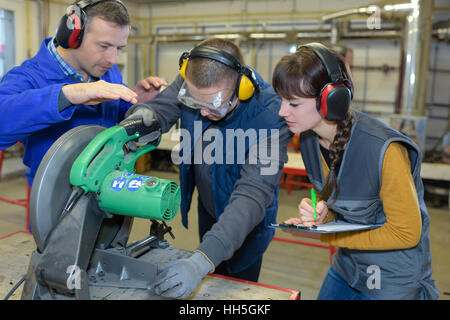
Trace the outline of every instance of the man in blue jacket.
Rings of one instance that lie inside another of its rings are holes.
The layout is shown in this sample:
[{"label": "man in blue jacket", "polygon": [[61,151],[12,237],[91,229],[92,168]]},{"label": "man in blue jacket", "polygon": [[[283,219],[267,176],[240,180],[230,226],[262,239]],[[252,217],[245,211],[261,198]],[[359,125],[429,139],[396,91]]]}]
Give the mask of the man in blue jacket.
[{"label": "man in blue jacket", "polygon": [[268,226],[275,222],[278,205],[278,184],[282,169],[287,160],[286,147],[292,137],[284,120],[278,116],[281,101],[270,86],[255,71],[244,65],[240,49],[231,42],[215,38],[205,40],[189,52],[184,53],[180,59],[180,76],[154,99],[146,104],[137,104],[128,111],[129,116],[123,121],[142,118],[145,125],[150,126],[154,121],[158,121],[163,132],[167,132],[177,120],[181,119],[181,131],[180,152],[176,160],[180,165],[181,204],[182,224],[188,228],[188,214],[195,186],[198,191],[198,205],[200,244],[195,252],[188,258],[175,261],[162,267],[154,287],[156,293],[166,297],[183,298],[191,294],[209,271],[251,281],[258,281],[263,255],[275,232]]},{"label": "man in blue jacket", "polygon": [[9,71],[3,78],[0,84],[0,149],[5,149],[20,141],[25,149],[23,161],[28,168],[26,173],[29,184],[32,184],[34,176],[43,157],[52,144],[65,132],[80,125],[95,124],[108,127],[116,124],[123,119],[125,113],[132,104],[148,101],[158,93],[161,85],[167,85],[162,79],[149,77],[139,82],[134,90],[127,88],[122,82],[122,77],[116,64],[119,52],[126,46],[130,27],[130,20],[125,6],[118,0],[103,0],[99,1],[80,1],[69,7],[59,24],[55,37],[44,40],[36,56]]}]

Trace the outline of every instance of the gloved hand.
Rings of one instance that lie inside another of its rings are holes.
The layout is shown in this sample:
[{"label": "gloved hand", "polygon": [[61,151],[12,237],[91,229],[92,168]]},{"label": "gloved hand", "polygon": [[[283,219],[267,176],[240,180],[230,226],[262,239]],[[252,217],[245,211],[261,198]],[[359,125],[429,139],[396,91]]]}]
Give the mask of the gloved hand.
[{"label": "gloved hand", "polygon": [[150,127],[156,119],[156,117],[151,107],[146,104],[142,103],[139,103],[134,105],[129,108],[125,115],[125,118],[120,124],[133,120],[143,120],[144,125],[148,127]]},{"label": "gloved hand", "polygon": [[146,143],[157,140],[161,135],[161,128],[159,123],[153,110],[147,105],[142,103],[139,103],[134,105],[126,112],[124,120],[120,122],[120,125],[124,125],[128,122],[135,120],[142,120],[143,124],[151,129],[153,129],[152,132],[143,136],[138,139],[138,142],[142,143]]},{"label": "gloved hand", "polygon": [[214,266],[206,257],[203,253],[196,252],[188,258],[174,261],[162,266],[162,271],[158,276],[154,288],[155,293],[164,297],[183,299],[193,293],[207,273],[214,270]]}]

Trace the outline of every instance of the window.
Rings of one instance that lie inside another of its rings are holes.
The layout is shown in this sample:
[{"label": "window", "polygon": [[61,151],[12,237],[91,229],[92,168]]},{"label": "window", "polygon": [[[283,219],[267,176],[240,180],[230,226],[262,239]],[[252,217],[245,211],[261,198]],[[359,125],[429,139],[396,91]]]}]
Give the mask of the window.
[{"label": "window", "polygon": [[14,41],[15,37],[14,32],[14,14],[12,11],[0,9],[0,80],[4,75],[4,74],[12,68],[15,64],[15,45]]}]

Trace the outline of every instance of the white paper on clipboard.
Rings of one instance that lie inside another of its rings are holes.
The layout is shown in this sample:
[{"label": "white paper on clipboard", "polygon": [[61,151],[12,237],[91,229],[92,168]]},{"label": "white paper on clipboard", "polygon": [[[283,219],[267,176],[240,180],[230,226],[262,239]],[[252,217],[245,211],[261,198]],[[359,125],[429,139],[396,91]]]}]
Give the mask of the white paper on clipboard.
[{"label": "white paper on clipboard", "polygon": [[351,231],[367,230],[377,228],[382,226],[379,224],[366,225],[362,224],[356,224],[344,222],[338,222],[334,221],[323,224],[317,225],[316,228],[311,228],[307,227],[302,224],[293,225],[279,224],[272,224],[271,227],[275,228],[295,230],[299,231],[321,233],[331,233]]}]

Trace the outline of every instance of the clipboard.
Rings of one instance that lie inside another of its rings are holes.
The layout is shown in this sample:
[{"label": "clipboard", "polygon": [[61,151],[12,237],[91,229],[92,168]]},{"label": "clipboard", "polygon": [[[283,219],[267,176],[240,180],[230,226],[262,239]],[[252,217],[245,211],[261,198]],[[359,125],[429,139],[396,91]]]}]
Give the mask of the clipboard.
[{"label": "clipboard", "polygon": [[382,226],[382,224],[373,224],[369,225],[349,223],[345,222],[339,222],[333,221],[327,223],[318,225],[316,226],[308,227],[302,224],[287,224],[283,223],[279,224],[270,224],[272,228],[286,229],[300,231],[318,233],[332,233],[352,231],[356,231],[373,229],[378,228]]}]

